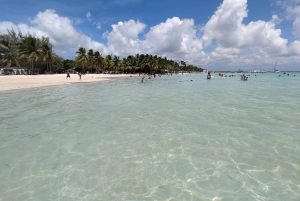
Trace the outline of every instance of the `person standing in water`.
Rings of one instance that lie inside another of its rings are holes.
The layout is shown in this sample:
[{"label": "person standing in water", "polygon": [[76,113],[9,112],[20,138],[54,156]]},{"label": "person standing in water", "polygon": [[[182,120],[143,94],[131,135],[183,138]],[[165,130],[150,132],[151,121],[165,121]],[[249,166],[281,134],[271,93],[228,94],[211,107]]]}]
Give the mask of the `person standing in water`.
[{"label": "person standing in water", "polygon": [[208,72],[207,77],[207,79],[211,79],[211,75],[210,72]]}]

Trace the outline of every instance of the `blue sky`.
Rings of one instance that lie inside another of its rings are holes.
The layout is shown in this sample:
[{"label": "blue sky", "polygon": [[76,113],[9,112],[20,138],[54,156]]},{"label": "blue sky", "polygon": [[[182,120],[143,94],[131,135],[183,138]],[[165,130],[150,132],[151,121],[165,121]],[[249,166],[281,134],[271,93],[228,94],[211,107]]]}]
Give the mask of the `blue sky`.
[{"label": "blue sky", "polygon": [[277,59],[279,70],[300,70],[300,0],[280,0],[276,1],[266,0],[135,0],[54,0],[50,1],[38,0],[0,0],[0,34],[6,33],[7,29],[13,28],[24,33],[30,33],[39,37],[48,36],[54,45],[54,51],[65,59],[74,57],[78,48],[82,46],[88,49],[98,50],[103,56],[110,54],[122,57],[138,54],[151,54],[161,56],[178,61],[182,60],[197,66],[214,70],[235,70],[239,69],[252,70],[256,69],[267,70],[272,70]]}]

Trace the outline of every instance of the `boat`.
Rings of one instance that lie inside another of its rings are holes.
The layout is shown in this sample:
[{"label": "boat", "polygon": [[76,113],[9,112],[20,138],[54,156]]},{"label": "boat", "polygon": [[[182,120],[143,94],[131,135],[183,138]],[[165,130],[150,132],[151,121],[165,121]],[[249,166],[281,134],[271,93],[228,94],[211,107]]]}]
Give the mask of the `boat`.
[{"label": "boat", "polygon": [[277,65],[278,61],[279,60],[277,60],[274,67],[274,73],[280,73],[280,71],[278,70],[276,70]]},{"label": "boat", "polygon": [[216,75],[218,75],[222,77],[227,77],[225,72],[215,72]]}]

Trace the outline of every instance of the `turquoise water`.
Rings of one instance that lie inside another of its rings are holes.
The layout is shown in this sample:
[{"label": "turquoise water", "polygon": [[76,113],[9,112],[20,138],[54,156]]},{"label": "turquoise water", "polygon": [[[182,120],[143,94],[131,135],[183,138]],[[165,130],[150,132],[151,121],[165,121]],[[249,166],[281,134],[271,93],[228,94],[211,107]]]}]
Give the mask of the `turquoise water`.
[{"label": "turquoise water", "polygon": [[0,200],[77,200],[134,200],[138,201],[149,200],[170,200],[174,201],[193,200],[229,200],[265,200],[300,200],[300,112],[299,99],[300,73],[290,73],[290,78],[285,75],[271,74],[251,74],[248,82],[240,81],[239,77],[224,78],[216,76],[209,80],[202,74],[163,76],[140,83],[141,77],[126,77],[103,82],[65,85],[9,92],[0,92],[1,111],[0,118]]}]

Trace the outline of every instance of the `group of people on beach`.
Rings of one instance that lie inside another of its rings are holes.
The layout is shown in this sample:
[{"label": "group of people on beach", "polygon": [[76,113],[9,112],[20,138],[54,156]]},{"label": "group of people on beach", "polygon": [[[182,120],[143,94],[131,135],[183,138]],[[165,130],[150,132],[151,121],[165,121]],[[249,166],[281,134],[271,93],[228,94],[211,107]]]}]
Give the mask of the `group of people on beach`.
[{"label": "group of people on beach", "polygon": [[[70,74],[68,71],[67,74],[66,79],[69,79],[67,78],[71,79]],[[78,72],[79,79],[81,80],[81,78],[82,74]]]}]

